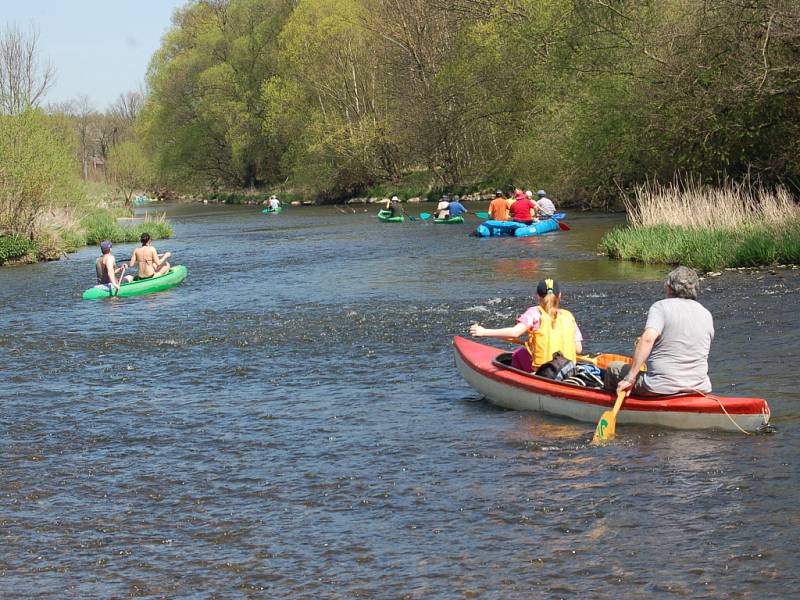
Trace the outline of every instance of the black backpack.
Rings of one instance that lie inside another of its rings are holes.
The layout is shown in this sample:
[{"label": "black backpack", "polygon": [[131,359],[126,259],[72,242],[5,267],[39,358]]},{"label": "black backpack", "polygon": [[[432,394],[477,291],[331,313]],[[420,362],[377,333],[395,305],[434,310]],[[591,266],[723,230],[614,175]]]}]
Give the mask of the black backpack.
[{"label": "black backpack", "polygon": [[570,360],[563,356],[562,352],[558,351],[553,354],[552,360],[543,364],[536,370],[535,375],[554,380],[561,381],[573,375],[575,370],[575,364]]}]

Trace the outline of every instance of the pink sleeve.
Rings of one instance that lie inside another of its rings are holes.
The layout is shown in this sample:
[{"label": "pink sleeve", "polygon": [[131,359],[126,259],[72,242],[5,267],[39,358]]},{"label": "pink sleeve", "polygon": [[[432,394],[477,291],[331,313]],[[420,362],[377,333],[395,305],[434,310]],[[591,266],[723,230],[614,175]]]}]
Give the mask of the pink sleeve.
[{"label": "pink sleeve", "polygon": [[530,329],[535,331],[538,330],[540,322],[540,311],[537,305],[526,310],[517,320],[517,322],[525,324]]},{"label": "pink sleeve", "polygon": [[581,342],[583,341],[583,337],[581,332],[576,322],[575,341],[576,342]]}]

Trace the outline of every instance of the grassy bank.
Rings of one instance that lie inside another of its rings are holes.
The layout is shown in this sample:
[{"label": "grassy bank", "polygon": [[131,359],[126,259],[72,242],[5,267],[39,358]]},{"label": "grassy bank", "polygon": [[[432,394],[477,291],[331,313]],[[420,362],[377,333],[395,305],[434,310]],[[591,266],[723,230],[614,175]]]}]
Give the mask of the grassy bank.
[{"label": "grassy bank", "polygon": [[800,264],[800,208],[786,190],[780,189],[773,192],[744,185],[727,185],[720,188],[707,188],[690,182],[662,186],[654,184],[637,188],[634,199],[627,202],[629,226],[609,231],[600,241],[600,250],[612,258],[650,263],[683,264],[704,271],[713,271],[728,267],[766,266],[778,264]]},{"label": "grassy bank", "polygon": [[146,216],[142,222],[128,225],[121,225],[113,212],[106,209],[97,209],[81,219],[80,223],[85,235],[85,241],[87,245],[96,245],[105,239],[116,243],[131,242],[138,242],[142,232],[148,232],[154,240],[172,237],[173,231],[171,224],[162,216],[154,218]]},{"label": "grassy bank", "polygon": [[53,213],[38,231],[33,240],[19,236],[0,235],[0,265],[7,263],[29,263],[41,260],[54,260],[66,253],[73,252],[87,245],[96,245],[105,239],[116,243],[137,242],[143,232],[148,232],[154,240],[172,237],[172,226],[163,216],[154,218],[146,217],[143,222],[127,225],[120,224],[117,218],[130,215],[125,209],[96,208],[78,218],[73,212],[64,211]]}]

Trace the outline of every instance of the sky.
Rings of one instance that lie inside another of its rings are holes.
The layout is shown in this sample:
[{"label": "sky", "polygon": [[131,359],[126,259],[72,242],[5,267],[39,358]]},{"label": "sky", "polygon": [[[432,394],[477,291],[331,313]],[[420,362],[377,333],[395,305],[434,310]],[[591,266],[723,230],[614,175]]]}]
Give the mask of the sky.
[{"label": "sky", "polygon": [[144,84],[147,67],[154,52],[159,48],[162,36],[170,29],[173,10],[186,4],[189,0],[0,0],[0,30],[4,31],[9,24],[17,24],[24,32],[35,26],[39,31],[40,62],[50,61],[56,69],[56,82],[50,89],[43,104],[62,102],[86,95],[97,110],[105,110],[124,93],[138,89]]}]

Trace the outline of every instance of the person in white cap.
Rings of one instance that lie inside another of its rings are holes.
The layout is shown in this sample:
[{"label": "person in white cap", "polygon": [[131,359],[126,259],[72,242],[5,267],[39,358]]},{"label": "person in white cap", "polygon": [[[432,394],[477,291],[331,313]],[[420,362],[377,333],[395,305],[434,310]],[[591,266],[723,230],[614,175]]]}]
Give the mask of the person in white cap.
[{"label": "person in white cap", "polygon": [[402,209],[399,197],[395,195],[391,197],[391,199],[386,201],[386,209],[392,211],[392,217],[402,216]]},{"label": "person in white cap", "polygon": [[281,206],[281,204],[279,200],[276,195],[272,195],[269,200],[269,206],[270,210],[275,211],[277,211]]},{"label": "person in white cap", "polygon": [[433,214],[435,219],[444,219],[450,217],[449,209],[450,201],[448,196],[443,195],[437,205],[436,209]]},{"label": "person in white cap", "polygon": [[552,201],[546,196],[546,192],[544,190],[540,190],[537,192],[538,198],[539,197],[536,203],[539,213],[543,216],[547,218],[551,217],[555,212],[555,207]]}]

